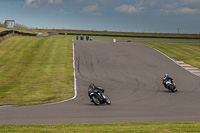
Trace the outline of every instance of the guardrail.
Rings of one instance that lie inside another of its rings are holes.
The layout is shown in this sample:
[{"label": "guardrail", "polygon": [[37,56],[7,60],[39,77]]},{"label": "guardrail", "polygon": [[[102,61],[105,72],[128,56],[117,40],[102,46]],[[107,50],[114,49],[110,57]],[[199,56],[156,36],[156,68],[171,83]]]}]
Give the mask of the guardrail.
[{"label": "guardrail", "polygon": [[9,34],[16,34],[26,36],[36,36],[36,34],[30,33],[21,32],[12,30],[10,30],[6,31],[0,32],[0,37],[3,37]]},{"label": "guardrail", "polygon": [[11,29],[10,31],[6,31],[0,32],[0,37],[3,37],[9,34],[13,33],[13,31]]}]

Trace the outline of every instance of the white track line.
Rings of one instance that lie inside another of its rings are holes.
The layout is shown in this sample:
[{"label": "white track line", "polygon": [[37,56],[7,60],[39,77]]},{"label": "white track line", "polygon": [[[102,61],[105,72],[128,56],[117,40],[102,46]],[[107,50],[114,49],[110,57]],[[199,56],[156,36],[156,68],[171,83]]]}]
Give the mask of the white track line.
[{"label": "white track line", "polygon": [[184,67],[182,66],[173,59],[168,56],[160,51],[154,48],[144,44],[141,44],[147,46],[155,50],[165,56],[169,59],[171,60],[179,66],[186,70],[187,71],[193,74],[194,75],[198,76],[199,78],[200,76],[200,75],[198,75],[190,71]]},{"label": "white track line", "polygon": [[74,100],[77,96],[77,88],[76,79],[75,66],[75,51],[74,44],[74,40],[72,38],[73,46],[73,62],[74,76],[74,93],[75,93],[73,98]]}]

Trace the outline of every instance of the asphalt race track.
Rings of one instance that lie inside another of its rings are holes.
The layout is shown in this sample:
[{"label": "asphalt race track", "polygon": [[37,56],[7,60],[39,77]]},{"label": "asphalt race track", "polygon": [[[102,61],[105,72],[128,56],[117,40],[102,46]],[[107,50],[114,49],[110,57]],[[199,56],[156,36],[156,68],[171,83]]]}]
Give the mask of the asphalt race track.
[{"label": "asphalt race track", "polygon": [[[77,97],[73,100],[66,102],[55,104],[39,105],[33,106],[0,108],[0,124],[47,124],[70,123],[105,123],[128,122],[186,122],[193,121],[200,122],[200,78],[187,71],[159,52],[149,47],[142,44],[134,43],[117,42],[117,43],[102,41],[75,41],[75,57],[77,85]],[[102,86],[113,103],[110,105],[106,105],[96,106],[90,102],[87,92],[88,87],[91,82],[98,86]],[[172,93],[165,89],[161,82],[165,72],[175,79],[178,91],[177,93]]]}]

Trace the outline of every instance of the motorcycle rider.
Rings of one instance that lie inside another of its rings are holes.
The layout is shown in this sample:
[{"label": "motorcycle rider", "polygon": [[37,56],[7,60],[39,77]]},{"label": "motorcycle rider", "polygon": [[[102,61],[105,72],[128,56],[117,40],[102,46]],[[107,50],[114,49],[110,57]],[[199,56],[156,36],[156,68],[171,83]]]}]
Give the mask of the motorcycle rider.
[{"label": "motorcycle rider", "polygon": [[168,74],[165,74],[163,80],[163,84],[165,87],[166,88],[168,87],[166,86],[170,83],[173,83],[173,79],[171,77],[170,78]]},{"label": "motorcycle rider", "polygon": [[89,40],[89,36],[87,34],[86,38],[87,42]]},{"label": "motorcycle rider", "polygon": [[103,93],[104,93],[104,89],[100,88],[102,87],[97,87],[92,83],[89,87],[93,89],[93,90],[97,90]]},{"label": "motorcycle rider", "polygon": [[88,91],[88,95],[90,98],[91,102],[92,102],[96,105],[104,104],[105,103],[109,105],[111,104],[111,102],[108,96],[104,93],[106,91],[100,87],[96,87],[92,82],[89,86]]},{"label": "motorcycle rider", "polygon": [[[100,88],[102,87],[97,87],[92,83],[91,83],[88,90],[88,96],[90,96],[90,93],[94,92],[96,90],[101,93],[101,96],[103,92],[104,94],[104,89]],[[92,98],[91,101],[92,103]]]},{"label": "motorcycle rider", "polygon": [[80,40],[84,40],[84,37],[81,33]]}]

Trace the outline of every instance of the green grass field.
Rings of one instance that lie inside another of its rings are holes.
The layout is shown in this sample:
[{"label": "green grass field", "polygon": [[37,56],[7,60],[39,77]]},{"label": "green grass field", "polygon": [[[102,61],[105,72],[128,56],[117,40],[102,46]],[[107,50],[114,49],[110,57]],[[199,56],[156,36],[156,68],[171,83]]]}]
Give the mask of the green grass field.
[{"label": "green grass field", "polygon": [[0,105],[30,105],[37,104],[50,103],[68,99],[73,96],[73,59],[72,42],[71,38],[64,36],[52,36],[45,38],[15,36],[0,41]]},{"label": "green grass field", "polygon": [[8,30],[9,29],[3,28],[5,27],[0,27],[0,32]]},{"label": "green grass field", "polygon": [[200,39],[176,39],[162,38],[147,38],[133,37],[113,37],[99,36],[90,36],[91,38],[96,39],[111,40],[115,39],[120,40],[128,40],[126,41],[131,40],[135,41],[133,40],[138,41],[184,41],[191,42],[195,42],[199,41],[200,43]]},{"label": "green grass field", "polygon": [[0,132],[5,133],[55,133],[106,133],[110,132],[115,133],[190,133],[195,133],[200,132],[200,123],[194,123],[190,122],[192,123],[123,123],[103,124],[68,124],[48,125],[12,125],[0,126]]},{"label": "green grass field", "polygon": [[196,67],[200,68],[200,43],[159,43],[153,42],[149,43],[145,42],[144,44],[148,45],[156,49],[157,49],[170,57],[174,59],[176,59],[180,61],[184,61],[184,62]]}]

